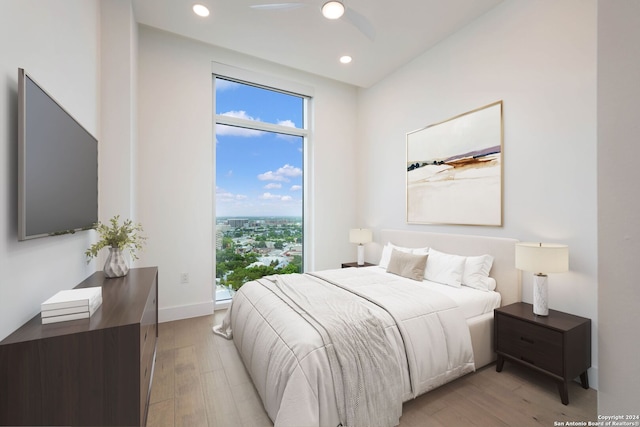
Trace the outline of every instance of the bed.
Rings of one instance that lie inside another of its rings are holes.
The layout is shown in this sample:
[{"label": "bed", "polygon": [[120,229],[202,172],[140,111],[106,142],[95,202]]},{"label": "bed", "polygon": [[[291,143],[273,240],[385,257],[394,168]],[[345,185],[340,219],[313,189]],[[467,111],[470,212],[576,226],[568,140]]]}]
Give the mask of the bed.
[{"label": "bed", "polygon": [[[493,308],[521,300],[520,276],[514,265],[515,239],[390,230],[381,230],[376,244],[369,245],[367,259],[381,259],[385,265],[364,268],[336,269],[307,274],[266,278],[245,284],[235,296],[222,324],[214,327],[214,332],[232,338],[262,400],[266,411],[276,426],[317,426],[398,425],[402,403],[470,372],[493,361]],[[392,253],[394,266],[401,260],[419,264],[420,257],[453,254],[459,257],[477,257],[488,253],[492,259],[490,275],[494,280],[495,291],[410,279],[404,274],[392,274],[387,259]]]}]

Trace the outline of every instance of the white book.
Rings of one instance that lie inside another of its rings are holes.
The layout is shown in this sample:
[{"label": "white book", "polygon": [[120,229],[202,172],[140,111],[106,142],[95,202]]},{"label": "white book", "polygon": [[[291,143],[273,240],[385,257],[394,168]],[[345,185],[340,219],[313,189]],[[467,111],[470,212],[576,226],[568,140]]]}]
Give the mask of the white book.
[{"label": "white book", "polygon": [[41,311],[41,317],[43,318],[57,316],[79,313],[89,311],[90,317],[97,309],[102,303],[102,296],[100,295],[97,299],[93,300],[90,307],[81,306],[56,309],[49,309]]},{"label": "white book", "polygon": [[90,317],[88,311],[83,312],[58,316],[46,317],[42,318],[42,324],[48,324],[66,321],[88,318]]},{"label": "white book", "polygon": [[85,307],[87,311],[92,302],[102,295],[102,287],[91,287],[89,288],[82,288],[59,291],[59,292],[41,304],[41,311],[74,307]]}]

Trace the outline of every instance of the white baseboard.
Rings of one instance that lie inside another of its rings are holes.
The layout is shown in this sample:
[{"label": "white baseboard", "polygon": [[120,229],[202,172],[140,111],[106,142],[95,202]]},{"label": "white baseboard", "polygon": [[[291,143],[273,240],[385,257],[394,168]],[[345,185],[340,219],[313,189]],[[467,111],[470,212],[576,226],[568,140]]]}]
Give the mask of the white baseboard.
[{"label": "white baseboard", "polygon": [[228,309],[231,305],[231,300],[226,300],[224,301],[215,303],[215,310],[219,310]]},{"label": "white baseboard", "polygon": [[204,316],[213,314],[214,308],[214,301],[207,301],[209,302],[188,305],[168,307],[159,309],[158,313],[159,323],[196,317]]}]

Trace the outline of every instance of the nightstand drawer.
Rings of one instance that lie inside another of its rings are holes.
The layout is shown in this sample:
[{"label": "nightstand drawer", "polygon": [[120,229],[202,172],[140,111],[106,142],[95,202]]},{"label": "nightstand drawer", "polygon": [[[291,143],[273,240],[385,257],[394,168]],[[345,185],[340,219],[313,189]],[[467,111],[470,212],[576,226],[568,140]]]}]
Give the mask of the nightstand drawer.
[{"label": "nightstand drawer", "polygon": [[525,362],[560,376],[563,375],[562,351],[563,339],[562,333],[503,315],[497,315],[496,320],[498,333],[497,350]]},{"label": "nightstand drawer", "polygon": [[494,330],[495,334],[494,347],[497,354],[496,371],[501,373],[505,360],[535,369],[539,373],[551,376],[558,382],[560,397],[563,404],[568,404],[568,383],[579,375],[583,389],[589,389],[589,384],[587,371],[591,364],[591,319],[549,309],[549,316],[538,316],[533,313],[533,305],[521,302],[494,309]]}]

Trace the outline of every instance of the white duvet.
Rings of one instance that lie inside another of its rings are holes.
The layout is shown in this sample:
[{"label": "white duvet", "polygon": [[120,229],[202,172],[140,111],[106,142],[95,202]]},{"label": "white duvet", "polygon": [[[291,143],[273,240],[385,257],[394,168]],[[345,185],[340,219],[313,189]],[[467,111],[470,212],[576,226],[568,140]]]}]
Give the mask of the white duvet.
[{"label": "white duvet", "polygon": [[[340,406],[336,401],[336,391],[327,349],[322,336],[313,324],[300,315],[290,301],[257,281],[247,283],[237,292],[222,324],[214,328],[215,332],[233,338],[236,346],[270,417],[276,426],[336,426],[347,423],[340,415]],[[399,378],[385,378],[400,385],[401,401],[406,401],[474,370],[473,355],[468,327],[458,307],[449,297],[399,277],[370,269],[349,268],[318,272],[313,275],[364,297],[359,301],[380,320],[400,373]]]}]

